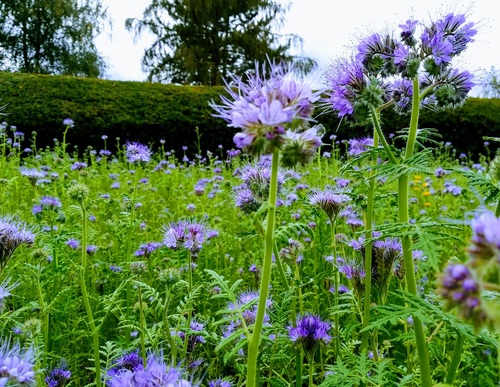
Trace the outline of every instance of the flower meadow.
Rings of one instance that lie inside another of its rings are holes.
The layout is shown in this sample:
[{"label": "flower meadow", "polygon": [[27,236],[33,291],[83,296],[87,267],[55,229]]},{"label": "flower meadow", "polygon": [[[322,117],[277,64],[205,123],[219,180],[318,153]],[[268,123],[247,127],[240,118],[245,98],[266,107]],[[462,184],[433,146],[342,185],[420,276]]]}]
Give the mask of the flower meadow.
[{"label": "flower meadow", "polygon": [[[459,154],[433,131],[417,127],[420,108],[444,109],[462,104],[474,82],[472,73],[454,68],[451,62],[472,42],[477,29],[461,14],[449,14],[430,22],[407,21],[394,32],[375,34],[361,40],[353,57],[337,59],[325,72],[325,90],[315,91],[289,67],[269,61],[244,78],[227,79],[227,94],[211,104],[214,114],[236,129],[233,149],[204,150],[192,155],[183,150],[168,150],[168,144],[118,143],[113,153],[104,134],[101,149],[87,148],[83,154],[69,151],[66,139],[75,123],[64,119],[64,136],[51,147],[37,149],[35,141],[5,122],[0,127],[0,385],[67,386],[367,386],[498,385],[498,306],[500,251],[500,159],[486,144],[483,156]],[[314,124],[315,114],[336,114],[348,122],[366,122],[374,131],[365,137],[339,141]],[[409,128],[396,134],[383,126],[383,109],[393,109],[408,116]]]}]

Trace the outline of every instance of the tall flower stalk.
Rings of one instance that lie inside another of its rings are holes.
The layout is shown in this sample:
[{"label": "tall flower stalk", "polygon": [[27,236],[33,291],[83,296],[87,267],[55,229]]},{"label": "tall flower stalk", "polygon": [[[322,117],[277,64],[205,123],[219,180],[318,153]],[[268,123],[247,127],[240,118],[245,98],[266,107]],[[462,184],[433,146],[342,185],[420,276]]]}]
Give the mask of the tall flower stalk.
[{"label": "tall flower stalk", "polygon": [[95,373],[95,382],[97,387],[102,385],[100,365],[100,355],[99,332],[99,328],[96,326],[86,284],[87,258],[87,217],[85,200],[89,195],[89,191],[88,187],[82,184],[75,184],[68,189],[68,195],[79,204],[81,211],[82,227],[81,250],[81,264],[78,275],[84,305],[86,312],[91,335],[93,340],[93,349]]},{"label": "tall flower stalk", "polygon": [[[339,117],[356,122],[371,122],[391,164],[398,165],[408,163],[414,154],[417,140],[419,113],[422,107],[441,109],[459,106],[464,102],[468,93],[474,84],[471,73],[450,67],[453,58],[463,52],[477,31],[473,27],[475,23],[467,23],[465,15],[456,15],[451,13],[427,25],[411,19],[398,26],[401,28],[399,39],[391,35],[374,34],[363,39],[359,44],[355,58],[340,60],[333,64],[326,75],[330,88],[328,102]],[[401,156],[397,155],[387,142],[383,133],[379,116],[380,110],[392,106],[398,113],[411,112],[405,151]],[[421,384],[425,387],[432,385],[429,354],[423,325],[420,319],[414,317],[415,337],[420,364]],[[406,234],[402,236],[402,248],[407,290],[414,295],[418,295],[412,253],[412,240],[410,235]],[[398,175],[398,218],[400,223],[409,224],[409,177],[407,173]],[[368,326],[370,296],[365,294],[363,326]],[[371,292],[371,255],[365,257],[368,280],[368,291]],[[422,27],[419,41],[414,34],[419,23]],[[366,235],[371,237],[371,224],[367,224]],[[367,339],[366,333],[362,342],[362,349],[366,349]],[[368,192],[373,195],[372,185]]]},{"label": "tall flower stalk", "polygon": [[272,155],[263,261],[258,308],[254,326],[248,342],[247,376],[246,387],[255,387],[258,383],[258,374],[257,363],[271,276],[272,257],[274,246],[274,233],[278,187],[278,167],[280,163],[287,167],[293,167],[298,164],[304,164],[312,160],[321,144],[322,128],[318,127],[308,128],[313,110],[313,103],[318,100],[321,90],[313,92],[307,83],[297,79],[292,68],[279,64],[270,63],[270,70],[266,71],[266,65],[262,65],[262,70],[257,63],[254,73],[250,74],[245,82],[237,76],[232,77],[226,88],[227,96],[221,96],[222,105],[210,103],[217,112],[216,116],[225,119],[230,127],[234,127],[242,130],[233,137],[236,147],[241,148],[254,155],[268,154]]}]

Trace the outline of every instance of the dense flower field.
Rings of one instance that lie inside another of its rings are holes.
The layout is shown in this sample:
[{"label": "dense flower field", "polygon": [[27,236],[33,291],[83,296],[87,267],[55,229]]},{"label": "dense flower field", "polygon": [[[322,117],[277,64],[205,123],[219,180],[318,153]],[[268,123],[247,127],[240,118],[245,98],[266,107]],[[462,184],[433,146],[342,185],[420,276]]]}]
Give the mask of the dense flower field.
[{"label": "dense flower field", "polygon": [[[78,386],[92,382],[95,376],[93,357],[98,355],[103,377],[113,375],[118,366],[141,367],[144,357],[161,355],[166,365],[188,370],[187,380],[208,382],[223,378],[237,386],[244,380],[246,339],[254,321],[261,274],[266,192],[270,173],[270,156],[253,159],[231,149],[188,158],[158,149],[153,155],[142,153],[144,160],[134,163],[135,147],[128,159],[125,151],[112,156],[106,149],[88,151],[82,160],[62,152],[62,143],[45,150],[26,148],[22,159],[16,141],[6,141],[1,159],[2,315],[3,358],[14,355],[31,364],[40,386],[54,368]],[[415,383],[418,376],[411,329],[415,314],[425,321],[435,380],[445,379],[457,340],[462,336],[462,362],[456,379],[463,381],[484,380],[487,386],[496,384],[495,338],[485,329],[474,335],[472,328],[442,309],[443,301],[436,293],[437,279],[448,261],[464,262],[472,233],[469,221],[485,202],[481,191],[468,183],[467,174],[480,176],[489,169],[487,155],[476,164],[466,155],[455,155],[451,144],[437,146],[428,174],[411,175],[410,218],[417,236],[414,253],[419,298],[410,298],[404,291],[400,231],[393,228],[396,184],[379,177],[374,217],[375,228],[373,285],[376,289],[370,325],[372,340],[365,360],[359,351],[364,285],[363,248],[367,171],[359,157],[369,141],[361,139],[333,145],[333,150],[321,151],[309,166],[280,170],[274,257],[259,366],[262,380],[273,385],[290,385],[304,355],[303,373],[317,383],[380,384]],[[9,254],[16,247],[7,245],[7,227],[17,228],[12,238],[24,246]],[[335,353],[333,320],[338,319],[340,354]],[[334,268],[339,270],[338,301],[334,301]]]},{"label": "dense flower field", "polygon": [[[339,59],[326,73],[326,99],[284,65],[268,62],[243,79],[232,77],[220,105],[211,103],[214,113],[239,130],[233,138],[237,149],[200,150],[196,155],[166,151],[168,144],[117,143],[117,153],[110,152],[105,134],[101,149],[87,149],[82,155],[70,150],[66,141],[74,123],[66,118],[63,141],[56,140],[53,147],[38,150],[35,142],[5,122],[0,127],[0,330],[0,385],[194,386],[413,385],[498,385],[497,343],[500,242],[500,157],[490,153],[488,142],[481,157],[455,153],[451,143],[441,142],[432,130],[417,128],[420,108],[449,109],[462,103],[473,85],[472,74],[451,67],[451,60],[465,49],[476,31],[463,15],[449,14],[427,26],[411,20],[400,26],[400,36],[375,34],[361,41],[355,58]],[[317,104],[347,120],[372,124],[374,136],[342,142],[325,135],[322,126],[311,126]],[[409,116],[409,128],[401,133],[386,132],[379,112],[387,107]]]}]

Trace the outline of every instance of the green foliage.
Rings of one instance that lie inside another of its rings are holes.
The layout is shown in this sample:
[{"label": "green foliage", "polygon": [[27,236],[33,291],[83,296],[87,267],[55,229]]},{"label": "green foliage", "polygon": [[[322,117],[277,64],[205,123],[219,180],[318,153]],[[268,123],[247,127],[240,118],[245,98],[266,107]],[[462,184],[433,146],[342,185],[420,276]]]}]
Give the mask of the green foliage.
[{"label": "green foliage", "polygon": [[103,59],[99,54],[93,41],[99,33],[102,26],[102,22],[106,17],[106,12],[101,0],[91,0],[84,3],[76,0],[2,0],[0,6],[0,70],[17,71],[29,73],[61,74],[96,77],[102,74],[105,67]]},{"label": "green foliage", "polygon": [[[232,138],[236,132],[233,128],[228,128],[226,122],[212,116],[213,112],[208,103],[213,100],[218,101],[223,89],[219,87],[185,86],[99,80],[57,76],[0,73],[0,93],[7,115],[3,119],[28,135],[33,131],[37,131],[37,144],[41,147],[53,144],[52,139],[57,137],[61,142],[65,127],[61,121],[68,117],[74,119],[75,127],[68,130],[67,139],[70,151],[73,146],[102,148],[101,135],[109,136],[108,149],[116,149],[115,137],[119,137],[122,144],[126,140],[158,144],[160,139],[166,140],[166,150],[178,150],[186,144],[192,153],[200,149],[216,150],[220,143],[226,150],[235,147]],[[438,113],[424,110],[421,114],[420,124],[422,128],[436,129],[443,142],[451,141],[455,153],[469,153],[476,156],[485,152],[483,136],[500,136],[500,100],[470,98],[463,106],[457,109]],[[316,119],[327,129],[323,141],[327,143],[329,135],[335,134],[338,140],[342,140],[371,135],[372,128],[364,126],[349,127],[332,114],[321,114]],[[386,109],[382,111],[382,129],[385,134],[396,133],[407,126],[407,119]],[[422,135],[432,134],[430,129],[421,130]],[[491,150],[499,145],[493,142],[489,145]],[[427,146],[436,146],[427,139]],[[328,150],[329,146],[324,144],[323,150]]]}]

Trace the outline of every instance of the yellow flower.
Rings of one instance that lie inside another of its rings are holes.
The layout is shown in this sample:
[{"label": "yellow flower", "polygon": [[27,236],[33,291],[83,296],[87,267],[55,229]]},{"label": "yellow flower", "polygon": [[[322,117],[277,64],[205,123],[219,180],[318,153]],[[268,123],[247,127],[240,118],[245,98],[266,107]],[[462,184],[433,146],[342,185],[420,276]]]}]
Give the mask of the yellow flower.
[{"label": "yellow flower", "polygon": [[425,202],[424,205],[426,207],[430,207],[431,205],[431,203],[429,202]]},{"label": "yellow flower", "polygon": [[431,196],[431,192],[430,191],[426,191],[421,195],[426,196]]}]

